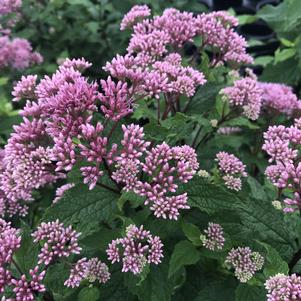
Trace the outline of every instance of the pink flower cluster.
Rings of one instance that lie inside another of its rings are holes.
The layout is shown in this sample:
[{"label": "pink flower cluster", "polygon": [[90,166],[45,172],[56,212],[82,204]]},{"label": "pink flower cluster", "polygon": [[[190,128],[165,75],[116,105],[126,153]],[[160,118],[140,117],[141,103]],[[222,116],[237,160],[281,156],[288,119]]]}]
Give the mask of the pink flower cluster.
[{"label": "pink flower cluster", "polygon": [[11,282],[14,287],[13,291],[16,295],[15,300],[18,301],[30,301],[35,300],[35,295],[37,294],[35,293],[47,291],[46,290],[45,286],[41,283],[44,278],[46,271],[42,271],[40,274],[38,270],[39,269],[37,265],[34,269],[29,271],[30,279],[27,279],[26,275],[23,274],[20,279],[12,279]]},{"label": "pink flower cluster", "polygon": [[200,238],[202,242],[204,247],[212,251],[219,250],[223,248],[225,241],[223,229],[221,225],[210,222],[208,225],[208,228],[203,232],[206,234],[202,234]]},{"label": "pink flower cluster", "polygon": [[243,283],[246,282],[252,278],[256,272],[262,269],[264,263],[264,259],[258,252],[254,252],[248,247],[239,247],[235,249],[234,248],[229,252],[225,262],[227,264],[232,268],[234,268],[235,274],[239,281]]},{"label": "pink flower cluster", "polygon": [[25,69],[34,64],[38,64],[42,63],[43,59],[41,55],[37,52],[33,52],[30,42],[24,39],[18,38],[11,39],[7,36],[2,36],[0,39],[0,69],[7,68],[11,68],[19,70]]},{"label": "pink flower cluster", "polygon": [[0,216],[4,216],[4,214],[12,215],[17,214],[23,215],[27,213],[27,208],[26,204],[20,203],[20,199],[27,202],[33,201],[32,194],[33,189],[37,189],[45,184],[54,182],[58,178],[63,175],[54,175],[51,160],[51,148],[44,143],[49,140],[45,130],[45,126],[42,120],[33,118],[32,120],[25,118],[20,125],[14,127],[14,132],[9,139],[5,147],[4,158],[2,159],[3,165],[2,171],[0,171]]},{"label": "pink flower cluster", "polygon": [[301,300],[301,277],[300,277],[295,274],[293,274],[289,276],[287,276],[283,274],[278,274],[272,277],[271,277],[266,281],[265,286],[268,292],[267,297],[267,301],[277,301],[281,300],[282,301]]},{"label": "pink flower cluster", "polygon": [[87,280],[91,283],[93,283],[97,280],[100,283],[106,283],[110,278],[110,273],[106,264],[101,262],[99,259],[95,258],[89,259],[83,258],[78,260],[71,270],[69,278],[64,282],[65,286],[74,288],[79,286],[82,280]]},{"label": "pink flower cluster", "polygon": [[247,175],[245,168],[246,166],[235,156],[226,152],[220,152],[216,155],[216,159],[215,159],[218,163],[218,168],[221,173],[222,173],[222,178],[227,188],[238,191],[241,190],[241,184],[242,186],[241,177],[246,177]]},{"label": "pink flower cluster", "polygon": [[263,90],[262,98],[262,102],[263,106],[269,110],[273,110],[283,113],[287,115],[291,115],[295,111],[301,111],[301,102],[293,92],[292,88],[283,84],[273,83],[260,83],[259,81],[258,86]]},{"label": "pink flower cluster", "polygon": [[5,15],[16,12],[21,6],[22,4],[22,0],[1,0],[0,3],[0,16],[3,15]]},{"label": "pink flower cluster", "polygon": [[120,28],[122,30],[124,30],[131,27],[136,23],[142,19],[143,19],[146,17],[150,16],[151,12],[147,5],[136,5],[132,7],[132,8],[124,17],[121,23]]},{"label": "pink flower cluster", "polygon": [[235,80],[233,86],[227,87],[221,90],[220,93],[222,96],[224,101],[228,101],[232,106],[242,109],[244,115],[248,118],[252,120],[258,119],[261,110],[262,102],[262,90],[258,84],[256,76],[249,71],[249,75],[241,79]]},{"label": "pink flower cluster", "polygon": [[138,274],[141,273],[146,264],[154,263],[156,265],[160,263],[163,256],[163,252],[162,250],[163,244],[158,236],[152,236],[149,231],[143,229],[143,225],[139,228],[134,225],[129,225],[126,230],[126,236],[123,238],[119,238],[111,242],[107,250],[108,259],[113,263],[121,261],[121,254],[122,256],[122,261],[123,265],[122,272],[126,272],[130,271],[134,274]]},{"label": "pink flower cluster", "polygon": [[273,184],[280,189],[280,196],[282,190],[285,188],[289,188],[293,194],[291,197],[284,199],[284,207],[283,211],[287,213],[293,212],[296,210],[300,210],[301,206],[300,193],[299,195],[301,176],[301,163],[299,157],[299,146],[301,143],[301,129],[299,126],[299,120],[297,120],[293,126],[287,127],[282,125],[278,126],[270,126],[267,132],[264,133],[264,143],[261,149],[265,150],[270,157],[269,162],[272,164],[267,167],[265,173],[269,180],[270,179]]},{"label": "pink flower cluster", "polygon": [[[121,151],[121,155],[116,158],[117,164],[117,170],[113,173],[113,177],[117,183],[123,183],[125,191],[132,190],[142,196],[146,197],[145,205],[151,204],[151,209],[156,217],[160,217],[172,219],[177,219],[179,214],[179,209],[188,209],[187,198],[187,194],[185,193],[178,195],[169,195],[176,192],[178,187],[176,180],[183,183],[187,183],[193,176],[196,172],[199,166],[195,150],[186,145],[177,147],[171,147],[165,143],[156,146],[147,151],[150,142],[144,140],[143,128],[136,125],[130,125],[128,126],[123,126],[124,137],[121,143],[124,147]],[[138,179],[138,175],[142,170],[148,178],[147,182]],[[142,155],[145,155],[145,161],[141,161]]]},{"label": "pink flower cluster", "polygon": [[10,287],[15,294],[15,301],[29,301],[34,300],[34,293],[41,292],[45,291],[45,287],[41,283],[45,275],[45,271],[38,273],[38,266],[28,272],[31,279],[27,281],[27,277],[23,275],[18,279],[13,277],[9,269],[9,266],[12,262],[13,253],[20,247],[21,243],[21,238],[19,230],[12,227],[10,223],[0,219],[0,292],[2,296],[6,287]]},{"label": "pink flower cluster", "polygon": [[[215,11],[207,14],[203,13],[196,18],[196,30],[197,34],[201,36],[203,40],[203,46],[210,46],[214,51],[214,57],[213,66],[220,62],[229,62],[241,64],[249,64],[253,62],[252,57],[246,53],[247,43],[245,39],[232,29],[238,25],[238,21],[235,17],[231,16],[225,12],[221,11]],[[216,55],[216,50],[218,52]]]},{"label": "pink flower cluster", "polygon": [[156,56],[161,56],[167,53],[167,49],[170,47],[177,51],[180,48],[187,42],[192,42],[195,37],[199,36],[203,39],[201,48],[207,47],[214,51],[214,57],[212,65],[225,62],[244,63],[252,63],[252,57],[246,53],[247,44],[244,38],[237,34],[233,28],[238,25],[238,20],[225,12],[221,11],[195,16],[191,13],[187,12],[180,12],[179,10],[172,8],[165,9],[162,15],[147,19],[145,18],[150,16],[150,11],[147,6],[143,5],[142,6],[136,5],[130,11],[123,19],[121,25],[121,29],[128,27],[133,27],[133,34],[128,48],[129,54],[136,53],[138,58],[143,62],[148,64]]},{"label": "pink flower cluster", "polygon": [[48,266],[52,261],[59,257],[67,257],[73,254],[79,254],[81,250],[78,244],[78,238],[80,234],[73,230],[71,226],[66,227],[61,223],[57,219],[55,222],[41,223],[35,232],[32,233],[35,242],[42,242],[43,244],[42,248],[39,255],[39,264],[43,263]]},{"label": "pink flower cluster", "polygon": [[[12,258],[13,253],[20,247],[21,239],[20,235],[19,230],[15,229],[16,228],[11,227],[11,223],[7,222],[2,219],[0,219],[0,266],[2,266],[5,264],[10,262]],[[0,292],[1,290],[1,285],[0,287]]]},{"label": "pink flower cluster", "polygon": [[[20,16],[18,11],[22,4],[22,0],[0,0],[0,70],[6,68],[21,70],[25,69],[34,64],[40,64],[43,60],[42,56],[38,52],[34,52],[30,43],[28,40],[20,38],[15,38],[11,37],[11,29],[17,22]],[[18,13],[13,15],[8,15],[12,13]]]}]

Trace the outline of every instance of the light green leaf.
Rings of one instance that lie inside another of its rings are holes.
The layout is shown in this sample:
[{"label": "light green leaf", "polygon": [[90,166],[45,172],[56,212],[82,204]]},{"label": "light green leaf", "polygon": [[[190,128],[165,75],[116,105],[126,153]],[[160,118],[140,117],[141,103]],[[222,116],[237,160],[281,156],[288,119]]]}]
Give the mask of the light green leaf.
[{"label": "light green leaf", "polygon": [[196,248],[195,247],[191,242],[185,240],[178,243],[177,243],[172,254],[169,264],[169,270],[168,275],[169,279],[171,277],[184,266],[189,265],[195,264],[200,259],[200,255]]}]

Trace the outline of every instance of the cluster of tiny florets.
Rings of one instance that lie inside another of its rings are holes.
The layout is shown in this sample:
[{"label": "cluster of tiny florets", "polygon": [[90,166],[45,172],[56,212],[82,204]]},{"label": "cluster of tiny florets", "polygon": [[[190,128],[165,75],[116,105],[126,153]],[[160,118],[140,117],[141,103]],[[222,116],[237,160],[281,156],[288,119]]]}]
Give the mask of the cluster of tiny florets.
[{"label": "cluster of tiny florets", "polygon": [[107,251],[108,259],[113,263],[122,261],[123,265],[122,272],[126,272],[130,271],[134,274],[138,274],[141,273],[146,264],[150,264],[152,263],[157,265],[161,262],[161,258],[163,258],[163,253],[162,249],[163,245],[159,237],[157,236],[152,236],[149,231],[143,229],[143,225],[139,228],[134,225],[129,225],[126,230],[126,236],[112,241],[109,245]]},{"label": "cluster of tiny florets", "polygon": [[221,225],[210,222],[208,225],[208,228],[203,232],[206,234],[202,234],[200,238],[204,247],[208,249],[213,251],[217,250],[221,250],[223,248],[225,241],[223,229]]},{"label": "cluster of tiny florets", "polygon": [[93,258],[88,260],[87,258],[82,258],[75,263],[71,269],[69,278],[64,282],[65,286],[74,288],[79,286],[82,280],[87,280],[91,283],[97,281],[100,283],[106,283],[110,278],[110,273],[106,264],[102,262],[97,258]]},{"label": "cluster of tiny florets", "polygon": [[273,113],[274,111],[283,113],[290,116],[296,111],[301,111],[301,102],[293,92],[292,88],[286,85],[277,83],[263,83],[259,82],[258,85],[262,91],[262,104],[264,108],[265,108]]},{"label": "cluster of tiny florets", "polygon": [[78,244],[78,238],[80,234],[73,230],[71,226],[66,227],[61,223],[57,219],[55,222],[41,223],[37,229],[32,235],[35,243],[42,243],[42,247],[39,256],[39,264],[43,263],[48,266],[53,260],[59,257],[67,257],[73,254],[79,254],[81,250]]},{"label": "cluster of tiny florets", "polygon": [[240,282],[246,282],[252,278],[256,272],[260,270],[263,266],[264,262],[264,258],[257,252],[253,252],[249,247],[239,247],[235,249],[234,248],[229,252],[225,262],[227,264],[234,269],[235,275]]},{"label": "cluster of tiny florets", "polygon": [[301,171],[301,164],[299,158],[299,146],[301,143],[301,130],[298,123],[298,119],[293,126],[287,127],[282,125],[269,127],[267,132],[264,133],[264,143],[262,148],[270,157],[269,161],[270,163],[265,172],[266,175],[275,186],[282,190],[288,187],[293,193],[291,197],[287,197],[283,200],[284,204],[283,211],[287,213],[293,212],[301,207],[301,203],[299,191],[301,176],[300,169]]},{"label": "cluster of tiny florets", "polygon": [[13,69],[22,70],[34,64],[40,64],[43,60],[42,56],[38,52],[34,52],[30,43],[28,40],[21,38],[14,38],[11,36],[12,32],[12,29],[20,18],[19,10],[22,4],[22,0],[1,0],[0,7],[0,69],[7,69],[5,68]]},{"label": "cluster of tiny florets", "polygon": [[[125,191],[132,190],[141,196],[146,197],[145,204],[150,204],[150,208],[154,213],[156,217],[160,217],[172,219],[177,219],[179,214],[179,209],[188,209],[187,198],[187,194],[185,193],[178,195],[169,195],[176,193],[178,186],[176,181],[184,183],[188,182],[195,174],[199,166],[195,150],[186,145],[179,147],[171,147],[165,143],[156,146],[149,150],[146,150],[151,143],[144,140],[143,128],[133,125],[123,126],[124,138],[121,142],[123,148],[121,151],[121,155],[117,157],[117,169],[113,174],[113,178],[119,183],[123,183]],[[141,170],[149,177],[149,181],[142,181],[138,179],[138,175]],[[144,153],[145,157],[144,162],[140,159]]]},{"label": "cluster of tiny florets", "polygon": [[226,152],[219,152],[216,156],[216,160],[218,163],[218,168],[219,170],[222,174],[222,178],[226,186],[230,189],[238,191],[241,190],[241,177],[246,177],[247,175],[246,171],[245,170],[245,165],[235,156]]},{"label": "cluster of tiny florets", "polygon": [[258,84],[257,79],[255,75],[249,72],[249,75],[244,78],[235,80],[233,86],[227,87],[221,90],[220,94],[222,95],[224,101],[227,101],[234,107],[240,108],[245,116],[250,119],[254,120],[258,119],[261,110],[262,102],[262,90]]},{"label": "cluster of tiny florets", "polygon": [[268,292],[267,297],[267,301],[282,301],[301,300],[301,277],[300,277],[295,274],[293,274],[289,276],[282,274],[278,274],[274,276],[269,278],[265,283],[265,287]]}]

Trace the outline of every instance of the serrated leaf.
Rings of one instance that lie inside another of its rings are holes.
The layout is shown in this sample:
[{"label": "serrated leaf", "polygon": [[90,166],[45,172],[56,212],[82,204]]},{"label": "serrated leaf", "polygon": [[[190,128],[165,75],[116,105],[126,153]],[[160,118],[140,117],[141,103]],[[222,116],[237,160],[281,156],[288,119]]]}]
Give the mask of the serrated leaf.
[{"label": "serrated leaf", "polygon": [[289,271],[289,269],[288,265],[274,248],[267,244],[262,242],[257,242],[260,244],[266,249],[267,253],[265,257],[266,262],[264,266],[264,274],[267,278],[274,275],[280,273],[287,275]]},{"label": "serrated leaf", "polygon": [[195,207],[200,209],[206,212],[210,213],[221,210],[233,209],[241,204],[241,202],[234,193],[228,191],[217,185],[208,182],[199,177],[194,177],[191,181],[184,186],[184,191],[187,191],[188,195],[188,202],[191,207]]},{"label": "serrated leaf", "polygon": [[55,301],[56,300],[65,300],[66,297],[72,294],[74,289],[69,288],[64,285],[64,283],[68,278],[70,274],[70,266],[65,265],[64,263],[57,263],[48,267],[44,282],[48,290],[50,290],[56,297]]},{"label": "serrated leaf", "polygon": [[200,258],[200,256],[199,252],[196,248],[191,242],[185,240],[178,243],[177,243],[172,254],[169,264],[169,270],[168,275],[169,279],[171,277],[184,266],[189,265],[195,264]]},{"label": "serrated leaf", "polygon": [[78,297],[78,301],[95,301],[99,300],[100,294],[100,293],[97,287],[86,287],[80,290]]},{"label": "serrated leaf", "polygon": [[91,192],[86,185],[78,185],[67,191],[59,202],[46,210],[43,220],[46,221],[59,219],[62,222],[67,225],[71,224],[75,226],[77,230],[82,233],[80,237],[81,239],[85,237],[89,234],[102,222],[109,222],[117,211],[117,206],[118,194],[104,188],[96,186]]},{"label": "serrated leaf", "polygon": [[266,292],[264,288],[265,287],[251,286],[247,284],[239,284],[235,292],[235,301],[265,301],[266,296]]},{"label": "serrated leaf", "polygon": [[167,266],[162,263],[157,266],[151,265],[150,267],[150,271],[148,274],[146,279],[142,282],[141,282],[139,286],[136,284],[140,282],[140,278],[129,274],[125,276],[125,282],[131,293],[137,295],[140,301],[171,301],[171,294],[173,289],[173,285],[172,281],[167,279]]}]

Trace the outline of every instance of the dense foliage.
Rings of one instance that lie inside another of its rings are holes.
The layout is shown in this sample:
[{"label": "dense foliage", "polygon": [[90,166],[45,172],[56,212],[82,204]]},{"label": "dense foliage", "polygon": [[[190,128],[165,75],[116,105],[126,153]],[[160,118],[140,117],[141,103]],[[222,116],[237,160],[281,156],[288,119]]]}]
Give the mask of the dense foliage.
[{"label": "dense foliage", "polygon": [[[272,28],[282,44],[273,57],[256,57],[255,61],[247,51],[247,40],[237,32],[238,19],[225,11],[201,12],[204,6],[176,0],[171,9],[169,1],[149,1],[152,6],[118,1],[23,1],[23,8],[20,0],[0,0],[0,66],[2,75],[0,84],[0,190],[0,300],[26,301],[33,300],[129,301],[212,300],[260,301],[301,300],[301,225],[300,156],[301,134],[301,102],[298,98],[299,80],[298,34],[300,2],[292,0],[285,1],[278,6],[264,6],[252,20],[262,17]],[[255,63],[265,66],[262,76],[257,76],[252,69]]]}]

